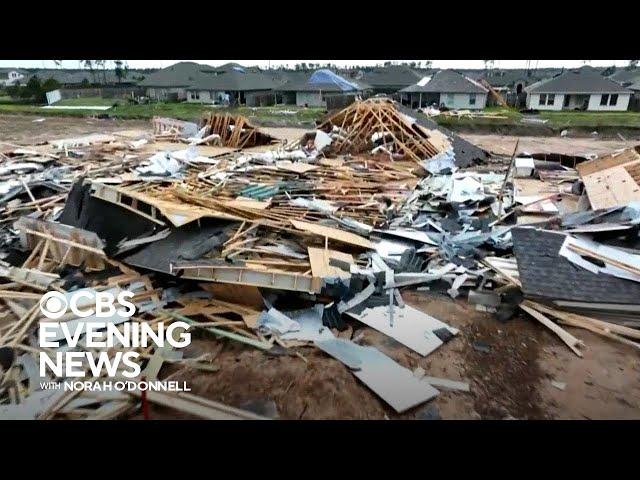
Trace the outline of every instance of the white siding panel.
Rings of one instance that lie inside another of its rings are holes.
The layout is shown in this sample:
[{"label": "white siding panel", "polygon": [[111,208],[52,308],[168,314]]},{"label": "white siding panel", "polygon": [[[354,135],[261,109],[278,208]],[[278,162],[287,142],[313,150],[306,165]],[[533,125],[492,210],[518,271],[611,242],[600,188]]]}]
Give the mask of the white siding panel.
[{"label": "white siding panel", "polygon": [[604,106],[600,105],[601,98],[601,94],[594,94],[590,96],[588,108],[589,111],[627,111],[631,94],[622,93],[618,95],[617,105],[613,106],[608,105]]},{"label": "white siding panel", "polygon": [[564,94],[555,94],[554,104],[550,105],[540,105],[540,94],[529,94],[527,98],[527,107],[533,109],[544,110],[557,111],[562,110],[562,107],[564,99]]},{"label": "white siding panel", "polygon": [[474,106],[469,103],[469,93],[440,93],[440,103],[451,109],[481,109],[485,108],[487,96],[486,94],[476,94],[476,102]]},{"label": "white siding panel", "polygon": [[304,92],[300,91],[296,93],[296,105],[301,106],[305,106],[305,104],[311,107],[322,107],[327,105],[322,99],[322,94],[319,92]]}]

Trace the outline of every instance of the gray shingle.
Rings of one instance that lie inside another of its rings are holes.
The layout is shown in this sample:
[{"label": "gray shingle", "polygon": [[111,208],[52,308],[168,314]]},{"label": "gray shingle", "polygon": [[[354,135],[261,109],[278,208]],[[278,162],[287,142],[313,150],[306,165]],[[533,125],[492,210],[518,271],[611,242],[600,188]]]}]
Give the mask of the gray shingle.
[{"label": "gray shingle", "polygon": [[514,228],[512,232],[513,248],[517,261],[523,294],[535,298],[599,303],[640,304],[640,283],[604,274],[595,274],[585,269],[575,265],[565,258],[557,255],[565,238],[565,234],[529,228]]},{"label": "gray shingle", "polygon": [[415,84],[400,90],[401,92],[416,93],[420,92],[439,93],[443,92],[450,93],[487,93],[488,90],[474,81],[452,70],[443,70],[434,74],[428,82],[423,86]]}]

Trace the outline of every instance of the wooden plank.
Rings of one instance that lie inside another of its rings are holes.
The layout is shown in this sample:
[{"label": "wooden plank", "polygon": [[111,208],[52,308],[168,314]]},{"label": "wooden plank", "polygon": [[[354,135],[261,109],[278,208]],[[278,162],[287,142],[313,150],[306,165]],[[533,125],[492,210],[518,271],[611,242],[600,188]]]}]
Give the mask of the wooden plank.
[{"label": "wooden plank", "polygon": [[327,226],[300,221],[291,219],[291,222],[295,228],[323,237],[329,238],[333,240],[348,244],[357,246],[368,249],[374,249],[375,247],[373,243],[361,236],[348,232]]},{"label": "wooden plank", "polygon": [[[238,409],[189,394],[181,392],[177,393],[171,393],[151,391],[146,391],[146,399],[151,402],[202,418],[210,420],[267,420],[267,418],[242,410]],[[142,397],[142,392],[137,390],[127,391],[131,395],[138,398]]]},{"label": "wooden plank", "polygon": [[640,340],[640,330],[608,322],[603,321],[582,315],[566,312],[548,307],[539,303],[530,301],[529,304],[537,310],[551,315],[568,324],[581,328],[586,328],[592,331],[590,327],[598,328],[602,332],[609,332]]},{"label": "wooden plank", "polygon": [[532,305],[527,300],[520,305],[520,308],[529,314],[556,334],[574,353],[580,357],[583,356],[581,351],[576,347],[580,346],[584,346],[584,342],[583,342],[567,332],[540,312],[534,309]]},{"label": "wooden plank", "polygon": [[353,256],[349,254],[339,251],[314,247],[308,247],[308,251],[309,259],[313,276],[322,278],[327,277],[341,277],[350,276],[349,272],[340,269],[329,264],[330,258],[336,258],[342,261],[348,262],[350,264],[354,264]]}]

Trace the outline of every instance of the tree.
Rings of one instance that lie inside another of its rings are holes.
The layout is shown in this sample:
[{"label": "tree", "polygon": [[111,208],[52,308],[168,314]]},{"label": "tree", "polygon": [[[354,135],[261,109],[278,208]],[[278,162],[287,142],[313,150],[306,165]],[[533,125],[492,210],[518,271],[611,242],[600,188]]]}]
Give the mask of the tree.
[{"label": "tree", "polygon": [[21,90],[20,97],[24,99],[32,98],[35,99],[41,94],[42,90],[42,86],[39,78],[34,74],[28,81],[25,87]]},{"label": "tree", "polygon": [[61,85],[58,81],[50,77],[42,83],[40,90],[36,95],[36,101],[43,103],[46,101],[46,93],[52,91],[59,89]]},{"label": "tree", "polygon": [[121,60],[114,60],[115,68],[115,74],[118,80],[118,83],[121,83],[122,80],[126,75],[125,69],[123,67],[123,61]]},{"label": "tree", "polygon": [[426,60],[424,63],[424,68],[427,69],[431,69],[432,65],[432,61],[430,60]]},{"label": "tree", "polygon": [[495,62],[495,60],[483,60],[485,68],[485,70],[490,70],[493,66]]},{"label": "tree", "polygon": [[96,74],[94,68],[94,61],[92,60],[83,60],[84,66],[89,69],[92,77],[93,81],[94,84],[98,83],[96,78]]},{"label": "tree", "polygon": [[629,60],[628,66],[627,68],[628,70],[632,70],[638,67],[639,60]]},{"label": "tree", "polygon": [[20,98],[22,89],[18,83],[14,83],[13,85],[6,87],[5,92],[6,90],[7,96],[8,95],[13,98]]},{"label": "tree", "polygon": [[94,60],[94,63],[98,66],[102,68],[103,76],[103,84],[107,85],[106,68],[106,60]]}]

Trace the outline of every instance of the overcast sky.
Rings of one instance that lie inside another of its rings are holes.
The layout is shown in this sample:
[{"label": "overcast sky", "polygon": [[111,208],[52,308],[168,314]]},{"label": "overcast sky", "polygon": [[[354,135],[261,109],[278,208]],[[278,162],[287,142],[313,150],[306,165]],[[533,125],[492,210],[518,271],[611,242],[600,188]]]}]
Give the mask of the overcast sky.
[{"label": "overcast sky", "polygon": [[[217,66],[229,62],[234,62],[249,66],[258,66],[264,68],[282,65],[292,66],[298,63],[318,63],[322,64],[331,63],[340,66],[360,65],[365,66],[374,66],[388,61],[386,60],[259,60],[188,60],[208,65]],[[532,68],[559,67],[573,68],[582,66],[585,60],[495,60],[494,68],[526,68],[528,61]],[[52,60],[0,60],[0,67],[47,68],[58,68]],[[480,60],[433,60],[431,65],[435,68],[484,68],[484,62]],[[183,60],[126,60],[130,68],[163,68]],[[629,60],[589,60],[588,64],[594,66],[626,66]],[[62,60],[62,68],[80,68],[80,60]],[[108,66],[113,69],[113,63],[109,62]],[[402,63],[404,60],[395,60]],[[419,60],[405,60],[409,61],[421,61]]]}]

